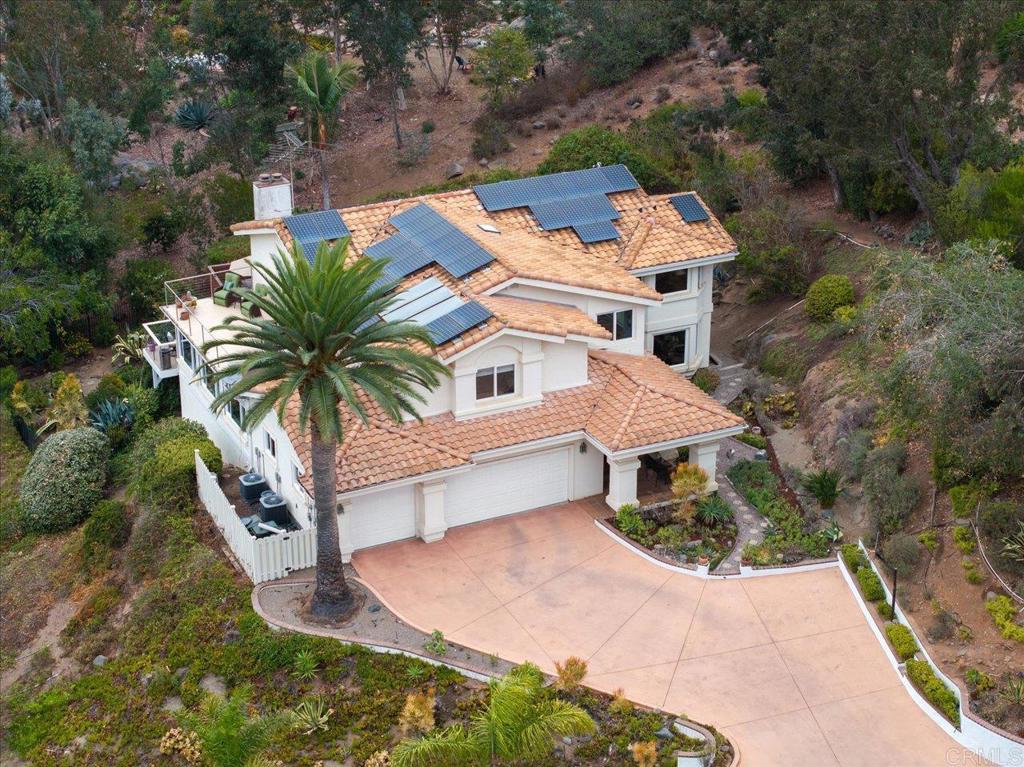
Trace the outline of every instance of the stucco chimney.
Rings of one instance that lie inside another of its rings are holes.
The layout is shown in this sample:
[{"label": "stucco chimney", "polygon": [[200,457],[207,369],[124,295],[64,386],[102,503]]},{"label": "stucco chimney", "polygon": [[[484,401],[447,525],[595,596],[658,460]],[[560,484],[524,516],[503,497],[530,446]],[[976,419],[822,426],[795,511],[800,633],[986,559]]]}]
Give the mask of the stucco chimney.
[{"label": "stucco chimney", "polygon": [[290,180],[286,177],[279,173],[263,173],[253,183],[254,219],[259,220],[273,219],[290,216],[293,210],[292,199],[292,188]]}]

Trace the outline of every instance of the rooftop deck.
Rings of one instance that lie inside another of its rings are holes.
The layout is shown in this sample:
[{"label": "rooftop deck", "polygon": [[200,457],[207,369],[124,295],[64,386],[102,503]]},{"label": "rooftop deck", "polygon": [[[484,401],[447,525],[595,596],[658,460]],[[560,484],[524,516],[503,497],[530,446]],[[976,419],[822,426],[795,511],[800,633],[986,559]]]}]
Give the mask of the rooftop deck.
[{"label": "rooftop deck", "polygon": [[[222,327],[230,318],[241,316],[240,303],[237,296],[230,296],[227,307],[214,301],[214,294],[223,288],[225,275],[230,271],[242,277],[242,287],[252,287],[251,267],[221,264],[209,268],[210,272],[165,282],[165,302],[160,308],[169,321],[176,327],[198,348],[211,341],[230,339],[233,332]],[[213,357],[223,353],[231,347],[222,347]]]}]

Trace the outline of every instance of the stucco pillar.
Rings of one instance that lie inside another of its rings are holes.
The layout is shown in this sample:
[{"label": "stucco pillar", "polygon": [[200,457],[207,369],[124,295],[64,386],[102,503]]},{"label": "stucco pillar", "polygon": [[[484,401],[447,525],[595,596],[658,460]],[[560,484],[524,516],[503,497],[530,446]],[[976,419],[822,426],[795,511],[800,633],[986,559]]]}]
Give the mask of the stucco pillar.
[{"label": "stucco pillar", "polygon": [[627,458],[615,460],[609,459],[609,493],[606,497],[606,502],[611,508],[616,510],[624,504],[637,504],[637,472],[641,465],[639,460],[635,458]]},{"label": "stucco pillar", "polygon": [[708,474],[708,479],[707,492],[716,492],[719,486],[716,480],[717,457],[717,453],[720,443],[717,441],[690,445],[689,450],[689,463],[698,465]]},{"label": "stucco pillar", "polygon": [[346,563],[350,562],[354,547],[352,538],[350,521],[352,515],[346,511],[340,502],[338,505],[338,523],[339,545],[341,551],[342,561]]},{"label": "stucco pillar", "polygon": [[440,540],[444,537],[447,527],[444,504],[446,484],[443,480],[419,484],[416,507],[416,528],[417,536],[428,543]]}]

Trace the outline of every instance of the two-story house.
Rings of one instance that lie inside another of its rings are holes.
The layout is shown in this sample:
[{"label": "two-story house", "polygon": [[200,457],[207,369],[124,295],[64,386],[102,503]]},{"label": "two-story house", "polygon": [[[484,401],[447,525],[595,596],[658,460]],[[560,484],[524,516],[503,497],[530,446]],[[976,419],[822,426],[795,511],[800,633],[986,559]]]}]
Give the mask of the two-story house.
[{"label": "two-story house", "polygon": [[708,364],[714,265],[735,257],[735,244],[695,194],[648,196],[624,166],[619,165],[478,186],[473,189],[292,216],[290,183],[283,177],[262,177],[254,186],[256,220],[233,225],[234,234],[250,239],[250,259],[168,284],[167,321],[150,324],[157,345],[147,353],[157,378],[180,373],[182,414],[203,423],[229,463],[257,470],[286,498],[299,525],[311,525],[309,439],[300,435],[293,408],[282,424],[273,415],[247,435],[239,427],[248,396],[218,415],[209,409],[213,394],[195,372],[204,364],[198,349],[240,305],[223,299],[226,276],[252,284],[251,262],[269,262],[270,255],[297,242],[311,256],[320,242],[350,236],[349,256],[387,259],[387,272],[399,285],[388,319],[406,319],[426,325],[452,375],[428,395],[419,420],[396,425],[377,412],[367,425],[347,416],[345,438],[337,451],[339,520],[343,553],[414,536],[433,542],[449,528],[590,496],[603,496],[612,509],[637,500],[638,473],[677,458],[681,448],[714,479],[719,441],[744,429],[743,421],[690,383],[686,375]]}]

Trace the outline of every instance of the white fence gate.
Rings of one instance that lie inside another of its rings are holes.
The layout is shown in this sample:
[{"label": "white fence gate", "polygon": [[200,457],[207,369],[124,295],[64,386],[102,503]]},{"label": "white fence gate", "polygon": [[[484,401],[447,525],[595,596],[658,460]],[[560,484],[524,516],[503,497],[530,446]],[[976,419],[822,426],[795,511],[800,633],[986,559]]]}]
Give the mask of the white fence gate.
[{"label": "white fence gate", "polygon": [[221,532],[225,540],[251,580],[256,584],[284,577],[292,571],[314,566],[316,562],[316,530],[312,528],[294,532],[281,533],[262,538],[254,538],[241,522],[234,505],[229,502],[220,486],[216,476],[208,470],[197,449],[195,459],[199,498]]}]

